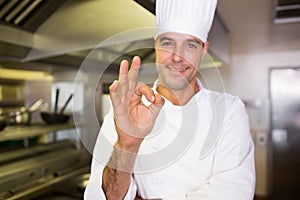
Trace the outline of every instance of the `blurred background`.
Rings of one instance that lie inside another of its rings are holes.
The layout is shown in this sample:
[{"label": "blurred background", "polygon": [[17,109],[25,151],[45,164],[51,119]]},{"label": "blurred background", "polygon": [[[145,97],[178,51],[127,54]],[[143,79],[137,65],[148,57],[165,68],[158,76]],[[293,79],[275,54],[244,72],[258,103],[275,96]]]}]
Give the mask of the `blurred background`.
[{"label": "blurred background", "polygon": [[[131,59],[135,55],[142,57],[143,65],[139,79],[147,83],[153,83],[157,76],[153,63],[155,58],[153,46],[153,27],[155,27],[155,0],[62,0],[58,1],[42,0],[0,0],[0,171],[0,199],[82,199],[82,195],[89,176],[91,154],[103,117],[109,108],[107,88],[117,76],[119,64],[122,59]],[[249,117],[252,135],[255,145],[255,154],[257,181],[255,192],[255,199],[287,200],[300,198],[300,26],[300,0],[222,0],[218,2],[216,15],[209,38],[210,46],[209,52],[200,67],[199,72],[205,86],[211,89],[239,96],[244,101]],[[133,35],[129,37],[116,37],[127,31]]]}]

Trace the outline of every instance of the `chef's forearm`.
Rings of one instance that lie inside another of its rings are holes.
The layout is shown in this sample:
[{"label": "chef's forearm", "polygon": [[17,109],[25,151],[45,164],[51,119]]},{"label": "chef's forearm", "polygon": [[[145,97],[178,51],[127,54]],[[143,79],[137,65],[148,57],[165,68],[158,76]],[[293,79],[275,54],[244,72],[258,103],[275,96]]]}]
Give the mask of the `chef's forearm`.
[{"label": "chef's forearm", "polygon": [[134,164],[136,156],[136,154],[128,152],[123,151],[123,150],[116,147],[115,147],[111,157],[107,165],[104,169],[102,177],[102,187],[106,196],[107,200],[114,199],[112,200],[124,199],[128,191],[131,181],[132,171]]},{"label": "chef's forearm", "polygon": [[124,199],[124,198],[127,193],[130,183],[131,176],[130,173],[122,172],[116,170],[107,166],[106,166],[104,170],[103,176],[102,179],[102,187],[107,199],[109,200],[114,199],[112,200]]}]

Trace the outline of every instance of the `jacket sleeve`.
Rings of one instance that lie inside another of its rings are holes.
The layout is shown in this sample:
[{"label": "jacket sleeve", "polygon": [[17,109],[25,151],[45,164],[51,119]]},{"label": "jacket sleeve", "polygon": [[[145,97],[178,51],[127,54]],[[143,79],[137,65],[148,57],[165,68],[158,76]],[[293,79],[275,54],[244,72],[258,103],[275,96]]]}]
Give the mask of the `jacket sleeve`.
[{"label": "jacket sleeve", "polygon": [[226,199],[235,200],[253,200],[255,185],[255,175],[254,152],[254,146],[249,127],[248,116],[241,100],[236,98],[229,108],[226,113],[221,136],[216,144],[214,163],[211,177],[202,183],[198,189],[182,194],[167,198],[165,199],[172,200],[182,199],[191,200],[199,200],[203,199],[216,200]]},{"label": "jacket sleeve", "polygon": [[[113,149],[113,145],[114,145],[117,138],[117,134],[115,130],[114,125],[112,111],[111,111],[106,115],[103,123],[94,148],[91,169],[91,173],[87,187],[84,194],[84,200],[105,200],[106,197],[102,188],[102,174],[106,164],[110,157]],[[137,188],[136,184],[133,178],[131,178],[131,183],[128,190],[127,194],[123,200],[132,200],[136,197]]]}]

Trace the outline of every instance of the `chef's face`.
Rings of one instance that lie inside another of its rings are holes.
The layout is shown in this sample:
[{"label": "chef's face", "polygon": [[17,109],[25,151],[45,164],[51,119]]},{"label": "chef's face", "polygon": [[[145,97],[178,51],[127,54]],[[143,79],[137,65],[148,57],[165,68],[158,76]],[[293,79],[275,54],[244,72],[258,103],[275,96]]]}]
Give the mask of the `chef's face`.
[{"label": "chef's face", "polygon": [[165,86],[174,91],[177,90],[183,90],[187,88],[192,82],[196,80],[197,75],[197,71],[200,64],[207,51],[207,45],[202,43],[199,39],[190,35],[169,32],[159,35],[156,39],[155,43],[156,53],[156,60],[157,68],[159,75],[159,83]]}]

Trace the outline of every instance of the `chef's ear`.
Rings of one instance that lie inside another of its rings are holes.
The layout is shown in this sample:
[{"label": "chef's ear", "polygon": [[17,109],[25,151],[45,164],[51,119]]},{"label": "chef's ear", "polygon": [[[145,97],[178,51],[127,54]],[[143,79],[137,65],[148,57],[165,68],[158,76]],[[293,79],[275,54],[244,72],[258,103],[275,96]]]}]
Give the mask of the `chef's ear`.
[{"label": "chef's ear", "polygon": [[203,60],[208,51],[209,43],[207,40],[204,44],[202,51],[201,60]]}]

